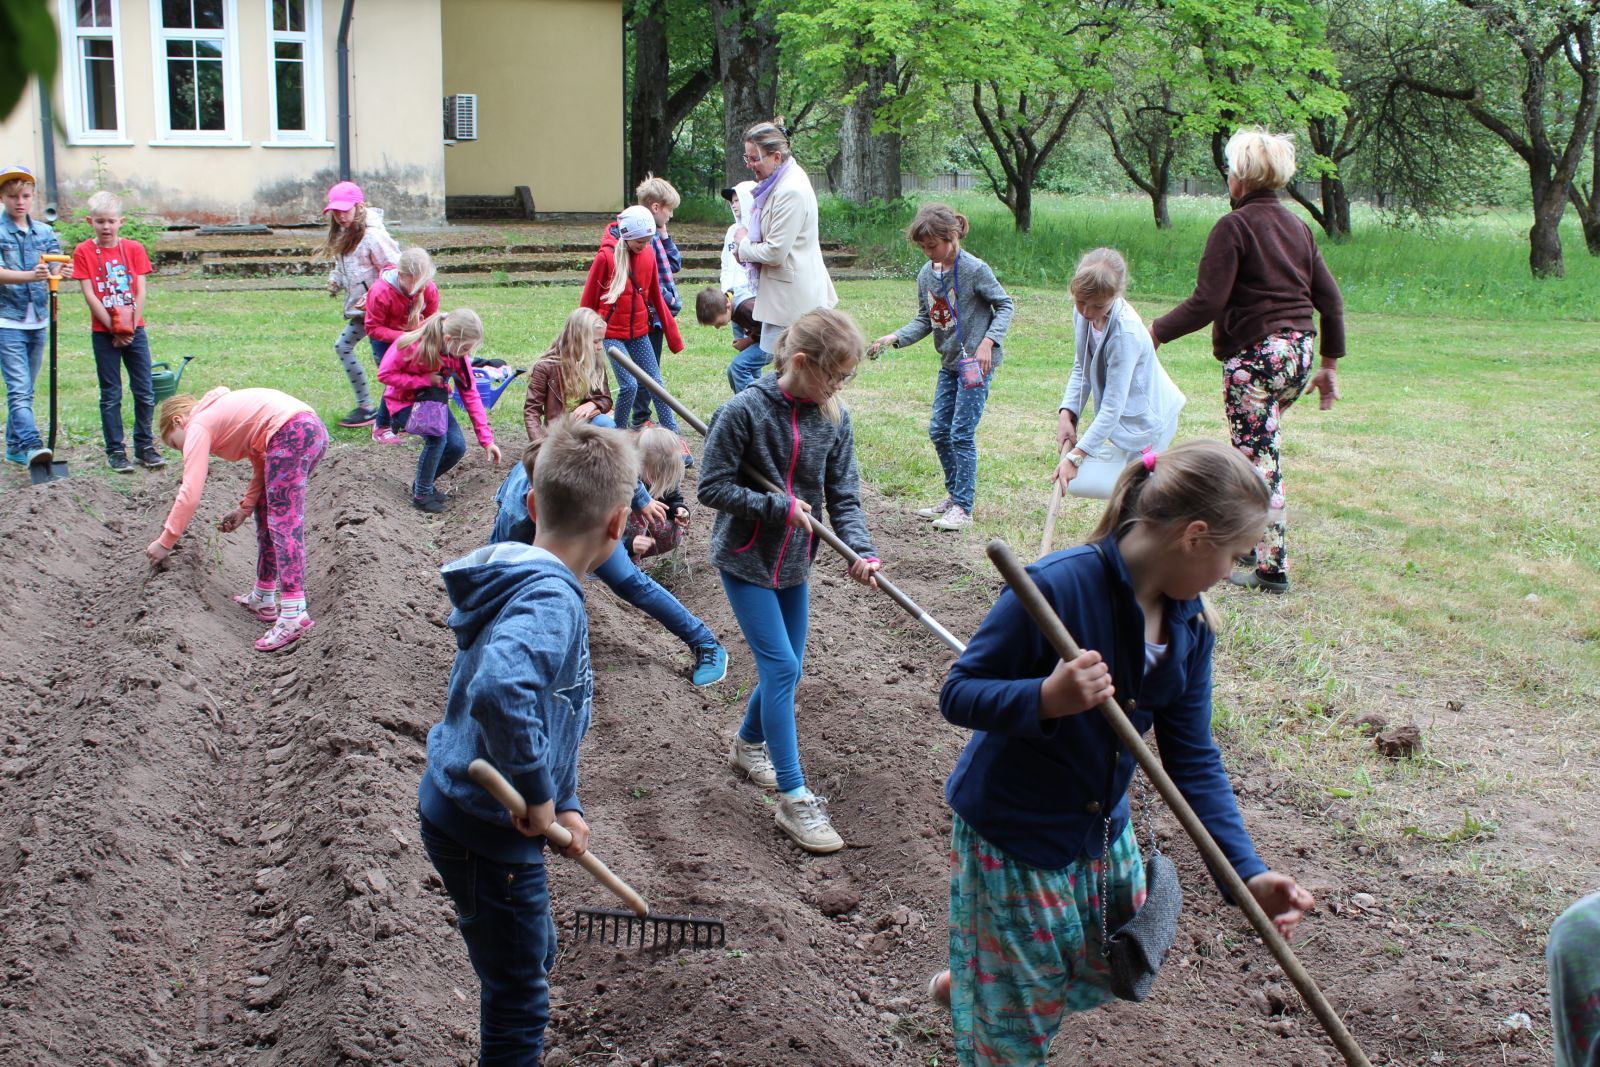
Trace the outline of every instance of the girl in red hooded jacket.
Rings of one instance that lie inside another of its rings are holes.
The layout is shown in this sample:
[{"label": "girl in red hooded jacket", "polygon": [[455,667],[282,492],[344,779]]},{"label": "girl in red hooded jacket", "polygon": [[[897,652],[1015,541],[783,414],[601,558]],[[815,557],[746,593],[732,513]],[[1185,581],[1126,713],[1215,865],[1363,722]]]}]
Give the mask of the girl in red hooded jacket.
[{"label": "girl in red hooded jacket", "polygon": [[[649,209],[635,205],[624,210],[606,230],[582,292],[579,305],[597,311],[606,322],[606,347],[621,351],[659,383],[663,376],[649,337],[653,315],[663,328],[669,350],[677,354],[685,347],[661,291],[655,255],[651,247],[656,225]],[[628,420],[633,410],[633,400],[639,386],[633,375],[612,359],[611,364],[618,383],[614,412],[619,420]],[[656,406],[660,424],[676,433],[678,428],[672,412],[664,405]],[[692,464],[692,458],[684,446],[685,464]],[[619,421],[620,428],[630,428]]]}]

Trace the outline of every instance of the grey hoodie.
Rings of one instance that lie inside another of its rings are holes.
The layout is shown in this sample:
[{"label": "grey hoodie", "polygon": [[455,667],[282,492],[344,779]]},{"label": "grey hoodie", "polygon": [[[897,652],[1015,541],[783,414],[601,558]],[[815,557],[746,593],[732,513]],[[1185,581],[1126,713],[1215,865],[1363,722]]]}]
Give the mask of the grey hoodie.
[{"label": "grey hoodie", "polygon": [[[832,527],[841,540],[863,558],[877,558],[859,504],[859,477],[849,413],[841,410],[840,421],[835,425],[815,403],[790,397],[778,384],[777,374],[768,374],[721,406],[714,415],[703,450],[698,488],[699,502],[716,510],[710,556],[715,567],[744,582],[782,589],[806,583],[817,546],[811,535],[786,524],[795,498],[805,501],[819,519],[825,503]],[[772,493],[752,487],[755,482],[739,468],[745,462],[788,493]]]},{"label": "grey hoodie", "polygon": [[[969,355],[976,356],[978,347],[986,337],[993,341],[993,365],[998,368],[1003,358],[1002,347],[1013,316],[1014,300],[1002,289],[988,263],[962,249],[958,254],[952,271],[937,275],[931,261],[923,265],[918,276],[918,314],[911,322],[896,331],[894,347],[905,348],[933,332],[942,370],[957,372],[963,341]],[[946,303],[947,293],[955,299],[957,316],[953,316]],[[960,337],[954,327],[959,317]]]}]

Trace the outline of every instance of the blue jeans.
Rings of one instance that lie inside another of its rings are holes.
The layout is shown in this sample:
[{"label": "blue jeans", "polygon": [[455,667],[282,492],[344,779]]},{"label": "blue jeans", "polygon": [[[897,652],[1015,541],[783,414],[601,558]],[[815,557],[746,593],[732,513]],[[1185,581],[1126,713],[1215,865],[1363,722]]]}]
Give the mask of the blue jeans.
[{"label": "blue jeans", "polygon": [[982,384],[972,388],[962,388],[958,373],[941,368],[938,372],[929,428],[929,434],[943,470],[947,496],[970,515],[973,510],[978,462],[976,431],[985,406],[994,370],[986,375]]},{"label": "blue jeans", "polygon": [[737,354],[727,367],[727,377],[730,387],[735,394],[740,392],[762,376],[763,368],[772,358],[771,354],[763,351],[758,338],[756,342]]},{"label": "blue jeans", "polygon": [[11,328],[0,328],[0,372],[3,376],[7,397],[6,447],[8,453],[21,454],[44,447],[33,413],[34,386],[42,365],[47,329],[28,330]]},{"label": "blue jeans", "polygon": [[485,1067],[538,1067],[542,1056],[544,1033],[549,1021],[549,973],[556,957],[557,944],[544,863],[502,864],[466,849],[419,813],[421,841],[455,906],[458,926],[480,985],[480,1066]]},{"label": "blue jeans", "polygon": [[745,582],[721,571],[721,579],[731,607],[758,666],[758,683],[751,693],[738,736],[751,745],[765,742],[777,774],[779,790],[790,791],[805,786],[800,766],[794,707],[794,691],[801,678],[808,629],[809,589],[805,583],[782,590]]},{"label": "blue jeans", "polygon": [[[653,399],[653,395],[639,386],[635,377],[612,359],[611,366],[617,380],[617,390],[613,409],[624,430],[632,427],[627,421],[636,415],[634,408],[636,396],[642,392]],[[662,379],[661,371],[648,335],[626,341],[608,337],[605,342],[607,349],[622,349],[632,361],[659,383]],[[656,401],[657,418],[660,425],[676,433],[678,429],[674,414],[664,403]],[[643,413],[648,417],[648,405]]]},{"label": "blue jeans", "polygon": [[[375,417],[374,431],[392,426],[391,417],[381,391],[374,407]],[[381,369],[381,363],[383,358],[390,346],[389,342],[381,341],[369,335],[367,339],[371,348],[375,362]]]},{"label": "blue jeans", "polygon": [[445,434],[437,436],[424,436],[422,449],[419,455],[412,495],[416,498],[426,497],[434,492],[435,477],[451,470],[464,456],[466,449],[465,439],[453,413],[446,405],[447,427]]},{"label": "blue jeans", "polygon": [[[671,593],[640,570],[619,541],[610,557],[597,568],[593,574],[621,599],[644,612],[692,649],[717,643],[715,635],[701,620],[686,609]],[[519,463],[513,467],[497,493],[498,512],[490,543],[521,539],[527,528],[517,529],[527,519],[526,504],[528,483],[523,466]]]},{"label": "blue jeans", "polygon": [[91,337],[100,393],[100,411],[104,443],[108,457],[126,456],[122,416],[122,367],[127,367],[129,387],[135,401],[134,440],[135,455],[142,457],[155,448],[153,431],[154,393],[151,375],[151,357],[145,327],[136,328],[131,344],[120,347],[113,345],[113,334],[93,332]]}]

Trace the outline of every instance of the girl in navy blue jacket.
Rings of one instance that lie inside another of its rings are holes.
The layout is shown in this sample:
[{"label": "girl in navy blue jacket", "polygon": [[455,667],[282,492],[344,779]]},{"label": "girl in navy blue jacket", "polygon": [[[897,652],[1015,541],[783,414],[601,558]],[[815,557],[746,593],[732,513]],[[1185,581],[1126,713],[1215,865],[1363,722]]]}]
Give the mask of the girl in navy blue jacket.
[{"label": "girl in navy blue jacket", "polygon": [[[975,730],[946,786],[953,817],[949,969],[930,983],[935,999],[950,1004],[960,1064],[1042,1064],[1065,1012],[1089,1009],[1112,998],[1100,932],[1124,925],[1144,901],[1144,869],[1129,821],[1128,790],[1137,765],[1094,709],[1115,692],[1141,734],[1154,726],[1163,765],[1261,905],[1287,936],[1314,901],[1291,877],[1269,870],[1253,849],[1211,733],[1211,678],[1215,623],[1200,593],[1231,573],[1232,561],[1252,548],[1266,524],[1269,495],[1261,477],[1237,451],[1215,441],[1196,440],[1128,465],[1089,543],[1045,557],[1028,570],[1085,652],[1069,664],[1060,660],[1013,593],[1005,590],[951,672],[941,692],[941,712],[952,723]],[[1101,901],[1103,867],[1108,900]]]}]

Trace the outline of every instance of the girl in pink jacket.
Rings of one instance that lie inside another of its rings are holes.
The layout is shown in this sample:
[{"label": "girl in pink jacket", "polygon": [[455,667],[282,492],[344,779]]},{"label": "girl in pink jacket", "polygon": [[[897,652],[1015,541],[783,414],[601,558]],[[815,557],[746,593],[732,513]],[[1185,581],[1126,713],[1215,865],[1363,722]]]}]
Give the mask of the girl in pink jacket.
[{"label": "girl in pink jacket", "polygon": [[258,651],[274,651],[295,641],[314,625],[306,610],[304,583],[304,521],[306,488],[309,476],[328,447],[326,427],[308,405],[281,391],[264,388],[233,390],[218,386],[197,401],[192,395],[176,395],[163,403],[158,420],[161,441],[183,454],[183,472],[176,498],[159,537],[145,551],[153,565],[165,559],[194,516],[207,475],[211,455],[231,462],[248,458],[254,468],[253,477],[238,507],[219,522],[220,531],[233,532],[254,514],[257,527],[258,562],[256,587],[234,599],[258,618],[274,624],[256,644]]},{"label": "girl in pink jacket", "polygon": [[447,494],[435,490],[435,477],[452,469],[466,453],[465,439],[448,405],[450,383],[454,383],[461,403],[471,419],[477,440],[486,450],[491,463],[497,467],[502,459],[473,379],[470,357],[483,341],[482,319],[469,308],[433,315],[418,328],[397,338],[382,360],[378,377],[386,386],[383,402],[396,428],[415,433],[409,426],[416,403],[443,402],[445,427],[441,434],[420,434],[425,442],[418,460],[412,492],[414,507],[434,515],[447,510]]},{"label": "girl in pink jacket", "polygon": [[[365,311],[365,326],[375,359],[380,369],[385,353],[403,333],[417,329],[423,321],[437,313],[439,305],[439,292],[434,282],[435,266],[428,252],[420,247],[411,247],[401,251],[397,266],[383,271],[368,293]],[[399,443],[404,439],[393,431],[387,407],[381,403],[376,408],[372,437],[375,442],[383,444]]]}]

